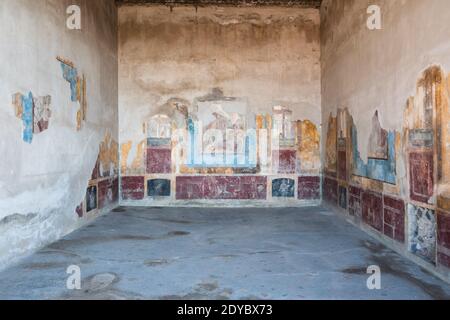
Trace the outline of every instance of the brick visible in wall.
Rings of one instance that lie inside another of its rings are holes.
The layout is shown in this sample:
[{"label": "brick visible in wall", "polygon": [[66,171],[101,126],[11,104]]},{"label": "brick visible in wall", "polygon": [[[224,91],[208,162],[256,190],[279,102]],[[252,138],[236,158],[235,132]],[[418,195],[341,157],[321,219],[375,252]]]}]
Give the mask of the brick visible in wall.
[{"label": "brick visible in wall", "polygon": [[303,176],[298,178],[298,199],[301,200],[316,200],[320,199],[320,177],[312,176]]},{"label": "brick visible in wall", "polygon": [[403,200],[393,198],[388,196],[384,196],[384,234],[389,237],[404,244],[405,240],[405,204]]},{"label": "brick visible in wall", "polygon": [[349,190],[349,213],[350,215],[360,217],[361,215],[361,199],[362,189],[359,188],[354,186],[350,186],[348,190]]},{"label": "brick visible in wall", "polygon": [[410,153],[409,157],[410,165],[410,196],[413,200],[425,203],[428,203],[429,199],[433,196],[434,183],[433,172],[434,172],[433,155],[431,152],[425,152],[423,153]]},{"label": "brick visible in wall", "polygon": [[366,224],[379,231],[379,232],[383,232],[383,202],[382,195],[374,192],[367,191],[362,193],[362,216],[363,220]]},{"label": "brick visible in wall", "polygon": [[179,200],[235,200],[265,200],[267,197],[267,177],[251,176],[199,176],[191,177],[186,176],[184,177],[177,177],[176,182],[176,199]]},{"label": "brick visible in wall", "polygon": [[121,178],[121,191],[123,200],[142,200],[145,195],[145,178],[142,176],[128,176]]},{"label": "brick visible in wall", "polygon": [[337,180],[332,179],[325,176],[324,181],[323,190],[323,194],[324,200],[333,204],[336,205],[338,204],[338,185]]},{"label": "brick visible in wall", "polygon": [[169,149],[151,148],[147,148],[147,174],[156,174],[171,173],[171,155],[172,151]]}]

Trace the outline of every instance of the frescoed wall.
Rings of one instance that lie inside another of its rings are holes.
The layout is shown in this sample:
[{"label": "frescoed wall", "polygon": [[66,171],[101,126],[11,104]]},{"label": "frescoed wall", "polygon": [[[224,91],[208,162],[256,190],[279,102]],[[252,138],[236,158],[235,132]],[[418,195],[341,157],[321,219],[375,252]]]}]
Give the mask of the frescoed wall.
[{"label": "frescoed wall", "polygon": [[319,25],[318,9],[256,7],[248,8],[214,7],[204,8],[149,6],[144,7],[120,6],[119,11],[119,84],[121,199],[123,205],[219,205],[224,206],[261,205],[302,205],[319,203],[321,196],[320,128],[321,122],[320,102]]},{"label": "frescoed wall", "polygon": [[[321,35],[322,69],[322,111],[329,121],[323,126],[324,144],[324,200],[347,214],[351,219],[395,249],[407,255],[432,271],[445,276],[450,274],[450,247],[448,239],[448,223],[450,215],[449,179],[450,167],[448,153],[449,140],[450,50],[443,44],[448,43],[448,31],[442,24],[447,21],[450,4],[445,1],[433,1],[434,6],[430,7],[417,0],[408,1],[408,7],[394,1],[355,1],[350,3],[340,0],[325,0],[321,9],[322,25]],[[365,13],[368,6],[377,3],[383,10],[383,30],[370,31],[366,27]],[[412,17],[417,21],[433,21],[425,26],[419,24],[413,25],[409,22]],[[342,16],[353,17],[344,21]]]},{"label": "frescoed wall", "polygon": [[[0,269],[41,247],[55,241],[118,205],[119,184],[117,86],[117,10],[113,0],[76,0],[72,1],[48,0],[23,0],[19,1],[0,1],[0,36],[2,40],[0,76],[0,152],[2,156],[0,163]],[[79,5],[82,11],[82,21],[81,30],[70,30],[66,28],[67,7],[72,4]]]}]

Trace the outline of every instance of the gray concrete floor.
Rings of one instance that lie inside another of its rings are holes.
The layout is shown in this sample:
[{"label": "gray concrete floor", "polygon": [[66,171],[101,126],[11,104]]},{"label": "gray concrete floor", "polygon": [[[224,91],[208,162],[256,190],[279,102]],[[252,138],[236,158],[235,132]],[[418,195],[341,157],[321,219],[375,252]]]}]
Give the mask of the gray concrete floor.
[{"label": "gray concrete floor", "polygon": [[[108,215],[101,217],[94,223],[49,246],[25,260],[20,264],[0,273],[0,299],[450,299],[450,287],[424,270],[385,247],[339,217],[324,208],[246,209],[118,208]],[[66,289],[66,270],[69,265],[81,266],[83,290],[74,291]],[[368,265],[379,265],[382,272],[382,290],[368,290],[366,286]]]}]

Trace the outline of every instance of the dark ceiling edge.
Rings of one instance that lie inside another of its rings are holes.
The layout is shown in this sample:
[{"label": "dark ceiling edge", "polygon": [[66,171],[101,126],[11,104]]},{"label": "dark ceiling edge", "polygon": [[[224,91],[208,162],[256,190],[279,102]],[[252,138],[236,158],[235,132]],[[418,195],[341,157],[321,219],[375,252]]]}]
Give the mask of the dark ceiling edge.
[{"label": "dark ceiling edge", "polygon": [[289,7],[312,8],[319,9],[321,5],[322,0],[266,0],[268,1],[260,0],[189,0],[120,0],[116,0],[116,5],[121,6],[137,5],[144,6],[158,6],[162,5],[171,7],[184,6],[207,7],[208,6],[231,7],[267,7],[272,6],[285,7]]}]

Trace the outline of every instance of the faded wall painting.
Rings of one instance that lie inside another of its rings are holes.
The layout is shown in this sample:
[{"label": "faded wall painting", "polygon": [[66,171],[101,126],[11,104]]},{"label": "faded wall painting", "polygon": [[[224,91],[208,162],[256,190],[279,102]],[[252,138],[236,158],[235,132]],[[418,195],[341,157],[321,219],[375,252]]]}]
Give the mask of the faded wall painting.
[{"label": "faded wall painting", "polygon": [[[341,117],[338,110],[338,129],[337,146],[333,145],[334,137],[335,118],[330,117],[328,126],[333,132],[329,135],[327,145],[327,155],[337,155],[337,176],[334,172],[326,171],[324,181],[324,199],[333,205],[343,207],[344,187],[348,184],[348,213],[358,220],[360,215],[363,222],[385,236],[399,243],[407,243],[410,251],[431,264],[438,264],[446,268],[450,268],[450,257],[447,231],[450,219],[450,164],[447,150],[450,143],[450,110],[449,106],[450,88],[450,77],[445,75],[441,67],[432,66],[423,71],[417,82],[415,95],[406,99],[402,129],[398,131],[390,131],[383,128],[378,111],[373,114],[371,128],[357,128],[352,118],[349,124],[351,143],[350,148],[346,147],[347,140],[341,133]],[[369,129],[368,150],[368,160],[362,159],[358,149],[358,130]],[[344,162],[348,164],[351,174],[349,178],[345,177],[346,169]],[[397,164],[402,164],[402,177],[397,171]]]},{"label": "faded wall painting", "polygon": [[[266,200],[270,197],[266,192],[272,192],[273,198],[296,198],[295,192],[299,175],[307,177],[320,176],[320,138],[318,129],[311,121],[294,119],[292,109],[286,106],[274,105],[271,114],[258,114],[251,111],[247,99],[225,96],[221,90],[216,88],[206,95],[196,98],[191,102],[178,98],[172,98],[161,106],[154,108],[165,112],[153,114],[143,121],[147,139],[143,142],[126,142],[121,145],[122,198],[128,200],[141,200],[147,197],[155,197],[155,183],[172,177],[174,193],[163,193],[172,200]],[[311,190],[305,190],[305,196],[297,200],[320,200],[320,184]],[[268,177],[273,178],[272,190],[268,190]],[[132,186],[137,187],[133,192]]]},{"label": "faded wall painting", "polygon": [[396,143],[397,135],[395,131],[387,132],[379,127],[378,116],[378,112],[376,112],[374,117],[372,130],[369,143],[369,155],[378,157],[368,158],[366,163],[361,157],[358,148],[358,133],[355,125],[352,126],[353,170],[353,175],[371,179],[391,184],[396,184]]},{"label": "faded wall painting", "polygon": [[81,219],[85,213],[97,213],[101,210],[113,207],[119,201],[119,171],[118,148],[118,143],[113,139],[112,135],[108,130],[105,135],[98,148],[99,151],[98,156],[91,175],[85,198],[81,204],[74,210]]}]

